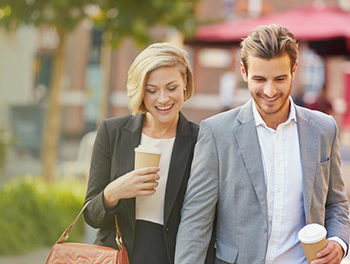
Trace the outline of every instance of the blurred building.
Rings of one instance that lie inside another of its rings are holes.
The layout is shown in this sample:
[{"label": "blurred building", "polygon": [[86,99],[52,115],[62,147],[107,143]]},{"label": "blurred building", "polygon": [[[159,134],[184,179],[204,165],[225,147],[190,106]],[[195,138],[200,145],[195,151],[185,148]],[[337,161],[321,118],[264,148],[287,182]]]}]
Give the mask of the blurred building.
[{"label": "blurred building", "polygon": [[[113,53],[104,52],[105,47],[102,40],[102,32],[92,28],[91,23],[85,21],[70,34],[66,46],[66,63],[61,100],[63,106],[62,125],[62,137],[70,137],[77,138],[90,131],[95,130],[101,118],[122,115],[129,113],[126,90],[127,72],[130,65],[140,50],[131,40],[124,40]],[[11,123],[9,119],[11,106],[20,105],[41,105],[44,109],[51,82],[51,76],[54,52],[57,45],[57,37],[51,29],[43,27],[38,30],[31,28],[25,27],[20,29],[15,33],[8,33],[0,32],[0,49],[1,57],[0,68],[0,117],[1,123]],[[232,58],[237,62],[235,74],[239,83],[239,89],[235,92],[232,108],[242,104],[249,98],[249,93],[240,75],[239,66],[239,47],[197,47],[187,45],[183,47],[189,52],[195,79],[195,96],[185,103],[183,111],[187,117],[197,122],[221,111],[221,107],[219,99],[219,87],[220,77],[228,67]],[[347,60],[342,57],[330,57],[325,60],[312,53],[306,46],[302,45],[299,60],[299,67],[294,84],[294,95],[303,94],[308,89],[316,90],[323,85],[327,87],[330,100],[336,102],[337,122],[342,125],[342,111],[346,111],[344,75]],[[313,3],[335,5],[349,9],[348,0],[297,0],[289,1],[267,0],[202,0],[199,4],[196,11],[200,23],[210,23],[258,16],[286,10]],[[182,39],[174,30],[161,28],[157,33],[161,39],[181,43]],[[103,100],[105,91],[109,92],[108,100]],[[317,78],[324,75],[328,76],[328,79]],[[312,80],[316,75],[317,85]],[[313,63],[307,58],[312,57]],[[21,78],[17,77],[20,71]]]}]

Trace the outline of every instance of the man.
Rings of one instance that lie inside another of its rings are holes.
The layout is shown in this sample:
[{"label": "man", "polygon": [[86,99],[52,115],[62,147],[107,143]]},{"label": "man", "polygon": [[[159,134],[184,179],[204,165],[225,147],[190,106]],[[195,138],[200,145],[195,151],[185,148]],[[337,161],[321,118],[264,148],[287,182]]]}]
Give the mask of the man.
[{"label": "man", "polygon": [[227,263],[248,264],[261,263],[292,264],[307,263],[304,253],[297,236],[298,231],[306,224],[313,223],[324,225],[327,230],[327,247],[318,253],[318,258],[311,264],[330,263],[339,263],[347,251],[349,234],[348,203],[340,170],[339,148],[336,123],[332,117],[316,111],[312,111],[295,105],[290,96],[293,78],[296,70],[298,46],[294,37],[286,28],[276,25],[257,27],[241,44],[241,73],[248,86],[252,99],[243,106],[215,116],[201,122],[199,135],[193,159],[191,176],[188,185],[182,212],[182,218],[177,237],[175,264],[203,264],[216,215],[216,263]]}]

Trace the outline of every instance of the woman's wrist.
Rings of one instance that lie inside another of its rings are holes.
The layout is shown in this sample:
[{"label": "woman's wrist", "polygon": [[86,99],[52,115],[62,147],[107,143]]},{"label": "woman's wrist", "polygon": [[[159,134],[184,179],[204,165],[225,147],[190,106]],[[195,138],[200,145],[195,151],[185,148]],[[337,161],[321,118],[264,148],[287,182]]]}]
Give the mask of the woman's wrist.
[{"label": "woman's wrist", "polygon": [[103,199],[106,207],[112,207],[116,205],[118,203],[119,199],[112,191],[109,187],[109,185],[108,184],[103,193]]}]

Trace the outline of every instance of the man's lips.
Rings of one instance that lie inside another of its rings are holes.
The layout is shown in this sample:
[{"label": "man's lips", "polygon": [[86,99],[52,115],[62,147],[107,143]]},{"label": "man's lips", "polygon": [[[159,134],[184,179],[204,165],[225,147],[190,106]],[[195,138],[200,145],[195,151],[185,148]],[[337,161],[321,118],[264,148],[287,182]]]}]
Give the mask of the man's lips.
[{"label": "man's lips", "polygon": [[276,101],[279,97],[280,96],[270,97],[272,98],[264,96],[260,96],[262,99],[270,103],[271,102],[272,102]]}]

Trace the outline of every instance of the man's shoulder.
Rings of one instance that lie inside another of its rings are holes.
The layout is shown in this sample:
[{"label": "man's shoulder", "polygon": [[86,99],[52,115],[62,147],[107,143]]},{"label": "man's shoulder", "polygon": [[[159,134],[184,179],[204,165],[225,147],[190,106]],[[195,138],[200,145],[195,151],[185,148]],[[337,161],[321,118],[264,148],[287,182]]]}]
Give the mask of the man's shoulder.
[{"label": "man's shoulder", "polygon": [[329,115],[322,112],[316,110],[312,110],[304,107],[298,106],[296,106],[296,109],[299,114],[306,118],[311,118],[314,122],[325,123],[333,122],[332,121],[333,118]]},{"label": "man's shoulder", "polygon": [[227,125],[235,120],[237,116],[240,111],[241,107],[237,107],[237,108],[232,109],[212,116],[204,120],[205,123],[211,126],[223,125]]},{"label": "man's shoulder", "polygon": [[334,132],[335,127],[336,129],[336,124],[334,118],[331,116],[322,112],[315,110],[308,109],[304,107],[296,106],[297,113],[298,117],[307,122],[309,122],[320,131],[327,131]]},{"label": "man's shoulder", "polygon": [[238,123],[237,121],[237,117],[241,111],[241,107],[237,107],[237,108],[232,109],[215,115],[203,120],[200,124],[200,127],[205,126],[207,126],[214,133],[218,133],[221,135],[226,132],[232,131],[236,127]]}]

